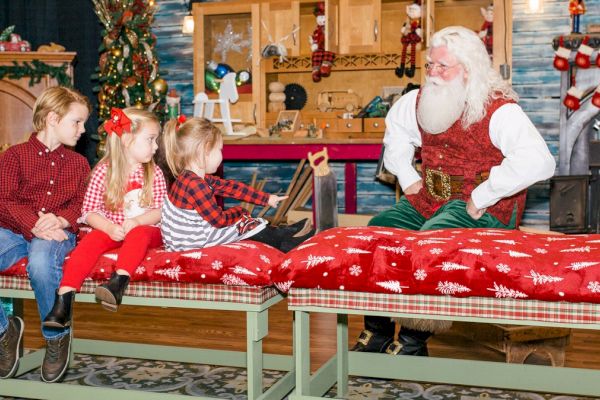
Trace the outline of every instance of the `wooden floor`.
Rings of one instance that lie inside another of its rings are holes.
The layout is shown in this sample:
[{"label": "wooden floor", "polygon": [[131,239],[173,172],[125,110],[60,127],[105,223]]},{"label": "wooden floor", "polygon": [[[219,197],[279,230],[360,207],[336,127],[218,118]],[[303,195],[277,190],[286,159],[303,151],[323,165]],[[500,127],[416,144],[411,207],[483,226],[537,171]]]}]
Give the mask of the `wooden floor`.
[{"label": "wooden floor", "polygon": [[[179,345],[245,351],[245,315],[241,312],[225,312],[176,309],[159,309],[152,307],[122,306],[117,313],[111,313],[94,304],[75,303],[74,335],[79,338],[114,340],[118,341],[172,345]],[[450,331],[432,338],[429,343],[430,355],[435,356],[492,361],[504,361],[504,356],[498,352],[485,348]],[[600,331],[574,330],[567,351],[566,366],[600,369]],[[269,335],[265,342],[265,353],[292,354],[292,313],[287,310],[286,303],[282,302],[271,308],[269,315]],[[314,369],[335,352],[335,315],[317,314],[311,317],[311,359]],[[38,348],[44,345],[40,330],[40,324],[35,303],[31,300],[25,302],[25,348]],[[350,316],[350,343],[354,343],[354,339],[362,328],[362,316]]]}]

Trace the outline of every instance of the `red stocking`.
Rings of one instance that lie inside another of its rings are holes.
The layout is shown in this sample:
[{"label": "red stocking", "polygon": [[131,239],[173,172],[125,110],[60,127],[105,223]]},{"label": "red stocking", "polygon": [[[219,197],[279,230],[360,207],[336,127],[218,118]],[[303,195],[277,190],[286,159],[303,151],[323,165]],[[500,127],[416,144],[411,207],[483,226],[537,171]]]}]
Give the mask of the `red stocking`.
[{"label": "red stocking", "polygon": [[[600,85],[597,86],[595,90],[591,101],[593,105],[599,108],[600,108]],[[599,56],[600,58],[600,55]]]},{"label": "red stocking", "polygon": [[562,46],[564,41],[562,37],[559,40],[559,46],[555,53],[555,56],[553,64],[556,69],[562,71],[567,71],[569,67],[569,63],[568,61],[570,54],[570,50]]},{"label": "red stocking", "polygon": [[577,52],[575,59],[576,64],[581,68],[588,69],[591,66],[590,57],[594,49],[586,44],[589,42],[589,36],[586,36],[583,40]]},{"label": "red stocking", "polygon": [[580,107],[580,100],[583,95],[583,91],[574,86],[572,86],[568,91],[563,103],[566,107],[576,112]]}]

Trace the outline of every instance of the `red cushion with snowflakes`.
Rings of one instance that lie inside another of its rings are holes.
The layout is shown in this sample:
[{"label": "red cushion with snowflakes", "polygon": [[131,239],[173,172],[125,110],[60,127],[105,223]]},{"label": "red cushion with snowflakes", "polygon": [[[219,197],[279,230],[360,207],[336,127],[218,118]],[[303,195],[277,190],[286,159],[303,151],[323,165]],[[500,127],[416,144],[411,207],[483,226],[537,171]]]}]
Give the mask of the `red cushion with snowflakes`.
[{"label": "red cushion with snowflakes", "polygon": [[[245,241],[188,251],[170,252],[160,248],[150,250],[145,259],[137,269],[132,277],[132,281],[153,281],[233,285],[252,286],[271,286],[270,273],[281,261],[285,254],[274,248],[260,242]],[[89,277],[95,280],[107,279],[113,271],[119,249],[106,252],[97,262]],[[23,259],[1,274],[26,276],[26,259]]]},{"label": "red cushion with snowflakes", "polygon": [[377,227],[337,228],[322,232],[287,254],[279,268],[271,275],[275,284],[280,290],[287,290],[291,287],[314,288],[367,292],[488,297],[580,302],[600,302],[600,235],[555,235],[527,233],[516,230],[478,229],[449,229],[419,232]]}]

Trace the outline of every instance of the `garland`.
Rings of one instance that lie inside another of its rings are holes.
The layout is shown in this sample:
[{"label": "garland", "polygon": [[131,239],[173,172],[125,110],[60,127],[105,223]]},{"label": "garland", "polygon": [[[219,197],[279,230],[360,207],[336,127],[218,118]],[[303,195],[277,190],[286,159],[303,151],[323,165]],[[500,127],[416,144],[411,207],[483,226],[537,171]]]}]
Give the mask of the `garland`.
[{"label": "garland", "polygon": [[51,66],[39,60],[32,60],[31,63],[27,62],[23,62],[21,65],[14,61],[12,66],[0,66],[0,79],[6,77],[9,79],[18,79],[30,77],[29,86],[33,86],[41,81],[44,76],[48,75],[52,78],[56,79],[60,86],[72,87],[71,80],[66,71],[67,71],[68,64],[64,62],[62,66]]}]

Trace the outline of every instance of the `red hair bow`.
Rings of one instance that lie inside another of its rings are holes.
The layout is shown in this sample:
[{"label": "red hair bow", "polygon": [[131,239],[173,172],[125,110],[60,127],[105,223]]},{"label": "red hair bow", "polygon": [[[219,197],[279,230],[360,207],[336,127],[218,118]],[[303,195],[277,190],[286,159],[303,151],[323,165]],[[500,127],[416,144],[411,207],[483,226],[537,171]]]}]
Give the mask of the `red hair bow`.
[{"label": "red hair bow", "polygon": [[115,134],[120,137],[124,132],[127,133],[131,131],[131,121],[123,111],[122,109],[116,108],[111,108],[111,118],[104,122],[104,127],[105,131],[109,134]]},{"label": "red hair bow", "polygon": [[177,130],[178,130],[181,124],[185,123],[187,119],[185,115],[183,114],[182,114],[177,118],[176,129]]}]

